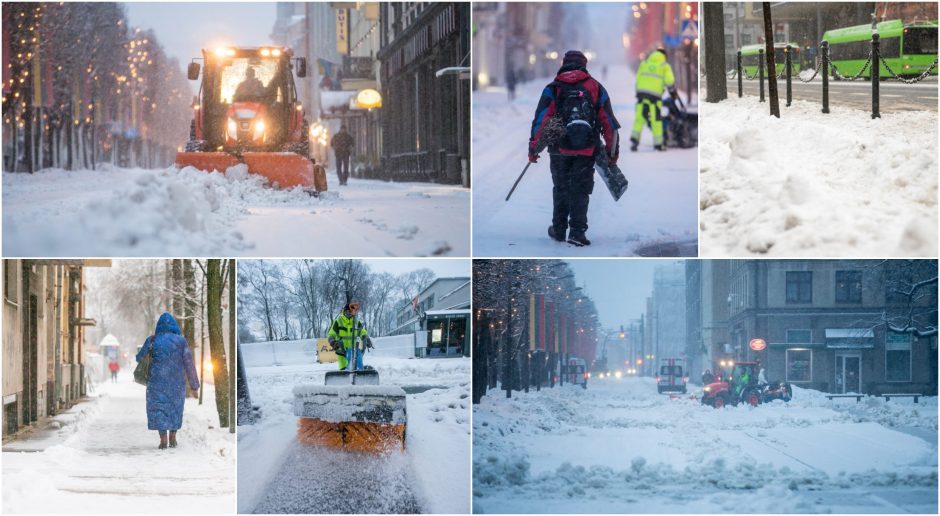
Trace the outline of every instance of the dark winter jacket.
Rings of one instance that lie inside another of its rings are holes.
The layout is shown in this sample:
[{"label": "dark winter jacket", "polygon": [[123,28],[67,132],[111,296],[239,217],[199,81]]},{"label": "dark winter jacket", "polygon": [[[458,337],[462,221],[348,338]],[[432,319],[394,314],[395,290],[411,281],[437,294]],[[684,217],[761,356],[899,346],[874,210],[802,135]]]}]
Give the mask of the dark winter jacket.
[{"label": "dark winter jacket", "polygon": [[200,384],[194,364],[192,355],[176,321],[172,315],[165,312],[159,318],[153,337],[148,338],[136,356],[138,363],[152,348],[153,352],[149,381],[146,392],[148,430],[178,430],[182,425],[183,410],[186,393],[186,379],[192,389],[198,389]]},{"label": "dark winter jacket", "polygon": [[347,157],[351,155],[354,145],[355,145],[354,140],[350,133],[341,131],[332,138],[331,144],[337,157]]},{"label": "dark winter jacket", "polygon": [[[540,98],[532,125],[529,144],[530,152],[535,153],[545,122],[556,114],[556,107],[555,100],[560,90],[560,83],[573,84],[582,83],[583,88],[587,91],[596,110],[596,118],[598,129],[606,144],[607,155],[616,159],[618,151],[617,131],[621,126],[614,116],[609,97],[604,87],[597,81],[583,68],[573,68],[565,66],[561,68],[554,81],[545,87]],[[595,150],[590,148],[577,150],[558,147],[548,149],[550,153],[566,155],[593,155]]]}]

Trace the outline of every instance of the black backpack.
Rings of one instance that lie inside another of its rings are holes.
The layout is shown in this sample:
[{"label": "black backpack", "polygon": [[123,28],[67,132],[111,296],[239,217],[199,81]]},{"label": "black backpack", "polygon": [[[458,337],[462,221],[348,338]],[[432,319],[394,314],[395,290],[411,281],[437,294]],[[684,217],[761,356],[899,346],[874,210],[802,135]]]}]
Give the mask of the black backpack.
[{"label": "black backpack", "polygon": [[560,143],[561,147],[573,150],[593,149],[596,145],[598,136],[595,106],[588,91],[583,86],[583,82],[572,84],[568,83],[556,82],[557,88],[556,104],[557,114],[562,119],[562,124],[565,129],[564,136]]}]

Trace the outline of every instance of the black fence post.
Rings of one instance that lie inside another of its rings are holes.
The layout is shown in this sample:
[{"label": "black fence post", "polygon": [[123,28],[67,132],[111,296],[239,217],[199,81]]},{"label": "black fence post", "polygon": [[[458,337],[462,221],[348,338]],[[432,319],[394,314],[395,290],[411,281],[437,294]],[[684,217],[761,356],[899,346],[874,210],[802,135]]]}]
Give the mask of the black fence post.
[{"label": "black fence post", "polygon": [[822,101],[823,105],[822,109],[822,113],[826,114],[829,113],[829,45],[827,41],[823,40],[820,46],[821,51],[822,79]]},{"label": "black fence post", "polygon": [[523,371],[522,376],[524,384],[524,392],[527,393],[529,392],[529,388],[532,382],[531,373],[532,356],[531,352],[527,352],[525,356],[525,361],[523,367]]},{"label": "black fence post", "polygon": [[[514,379],[514,370],[515,365],[510,347],[512,344],[512,339],[510,335],[507,342],[503,347],[504,359],[503,384],[506,394],[506,398],[511,398],[512,394]],[[512,319],[510,313],[510,331]]]},{"label": "black fence post", "polygon": [[743,79],[742,54],[740,50],[737,53],[737,75],[738,93],[738,97],[741,98],[743,94]]},{"label": "black fence post", "polygon": [[791,81],[792,71],[792,46],[788,44],[786,47],[786,60],[785,64],[786,68],[786,106],[790,107],[792,100],[792,85]]},{"label": "black fence post", "polygon": [[761,48],[758,52],[758,64],[759,82],[759,86],[760,102],[765,102],[764,87],[764,52]]},{"label": "black fence post", "polygon": [[870,76],[872,87],[872,119],[880,118],[880,101],[879,97],[880,81],[880,36],[877,32],[872,35],[871,48],[871,55]]}]

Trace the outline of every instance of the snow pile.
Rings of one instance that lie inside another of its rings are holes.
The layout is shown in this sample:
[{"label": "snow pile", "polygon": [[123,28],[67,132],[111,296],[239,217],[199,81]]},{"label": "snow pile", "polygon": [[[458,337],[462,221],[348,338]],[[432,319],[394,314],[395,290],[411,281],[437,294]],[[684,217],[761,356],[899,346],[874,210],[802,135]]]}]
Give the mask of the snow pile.
[{"label": "snow pile", "polygon": [[[553,78],[540,78],[518,85],[515,100],[509,103],[504,90],[475,91],[473,97],[473,198],[474,256],[634,256],[646,249],[671,249],[666,255],[694,255],[697,242],[697,149],[670,149],[664,153],[653,151],[651,132],[645,129],[638,152],[629,152],[629,139],[635,111],[634,73],[626,65],[611,66],[606,82],[602,81],[610,96],[613,110],[620,124],[621,152],[618,164],[629,182],[629,188],[620,201],[614,202],[600,178],[596,176],[588,213],[590,247],[580,248],[552,241],[546,233],[552,218],[552,183],[547,152],[542,153],[539,162],[530,166],[508,203],[504,199],[527,162],[527,148],[532,121],[542,90]],[[690,104],[690,113],[697,108]]]},{"label": "snow pile", "polygon": [[[158,170],[124,169],[103,165],[97,170],[66,171],[59,169],[42,170],[35,174],[3,173],[4,256],[227,256],[238,255],[285,256],[289,255],[320,256],[355,255],[360,256],[427,255],[469,252],[469,193],[463,188],[437,185],[356,180],[341,190],[331,179],[329,195],[314,199],[300,188],[285,190],[270,188],[261,176],[249,174],[245,165],[235,165],[224,174],[203,172],[191,167]],[[337,231],[350,237],[337,244]]]},{"label": "snow pile", "polygon": [[[372,511],[455,513],[469,513],[470,431],[470,359],[404,359],[383,357],[368,353],[364,362],[379,371],[382,386],[402,388],[406,393],[407,415],[407,437],[404,455],[393,454],[381,459],[359,457],[330,450],[299,446],[296,442],[297,418],[294,414],[294,394],[296,385],[304,393],[321,389],[326,371],[336,370],[337,364],[318,364],[299,357],[292,364],[282,360],[279,366],[268,364],[247,367],[248,385],[253,403],[261,408],[262,418],[257,424],[240,426],[238,434],[239,464],[238,511],[244,513],[258,510],[309,513],[312,504],[321,501],[337,511],[351,513]],[[335,485],[327,470],[342,479],[355,474],[355,487]],[[302,483],[290,481],[294,477],[302,478]],[[335,489],[341,489],[344,494],[337,497]]]},{"label": "snow pile", "polygon": [[576,386],[563,386],[504,397],[502,391],[491,391],[474,410],[474,512],[618,513],[653,512],[867,512],[873,502],[880,512],[937,512],[937,398],[922,398],[919,405],[896,406],[874,402],[854,407],[833,406],[819,392],[795,388],[792,403],[778,401],[757,407],[741,406],[715,410],[692,398],[657,395],[652,379],[634,378],[622,380],[594,380],[586,391]]},{"label": "snow pile", "polygon": [[780,120],[768,115],[766,104],[758,104],[753,97],[731,98],[716,104],[705,104],[702,117],[700,223],[703,255],[716,256],[764,255],[773,256],[933,256],[937,248],[937,112],[884,113],[881,119],[872,120],[868,112],[834,107],[829,115],[822,115],[819,104],[798,100],[783,110]]}]

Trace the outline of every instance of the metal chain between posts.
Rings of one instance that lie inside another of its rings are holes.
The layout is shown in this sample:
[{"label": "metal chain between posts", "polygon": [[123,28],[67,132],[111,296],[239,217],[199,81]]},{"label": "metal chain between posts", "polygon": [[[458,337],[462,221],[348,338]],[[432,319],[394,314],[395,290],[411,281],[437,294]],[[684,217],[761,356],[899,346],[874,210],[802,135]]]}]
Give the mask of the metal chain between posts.
[{"label": "metal chain between posts", "polygon": [[813,81],[819,73],[820,63],[820,57],[818,53],[815,57],[815,62],[814,67],[815,67],[813,75],[807,80],[804,80],[799,73],[794,76],[803,83],[808,83]]},{"label": "metal chain between posts", "polygon": [[831,67],[833,72],[834,77],[841,80],[852,81],[859,80],[866,71],[871,64],[872,56],[872,52],[870,51],[867,58],[865,63],[859,72],[859,73],[852,77],[851,78],[843,76],[838,70],[831,58],[831,56],[827,56],[828,63]]},{"label": "metal chain between posts", "polygon": [[905,79],[897,74],[892,70],[883,56],[879,56],[881,61],[890,75],[895,79],[905,84],[914,84],[921,81],[929,76],[933,70],[938,66],[938,59],[936,58],[928,69],[924,70],[920,75],[911,79]]}]

